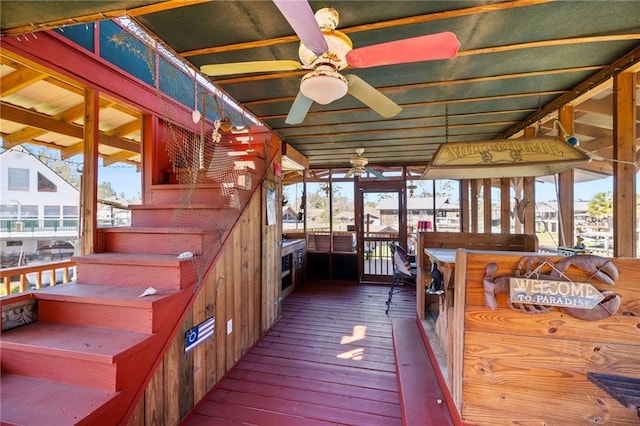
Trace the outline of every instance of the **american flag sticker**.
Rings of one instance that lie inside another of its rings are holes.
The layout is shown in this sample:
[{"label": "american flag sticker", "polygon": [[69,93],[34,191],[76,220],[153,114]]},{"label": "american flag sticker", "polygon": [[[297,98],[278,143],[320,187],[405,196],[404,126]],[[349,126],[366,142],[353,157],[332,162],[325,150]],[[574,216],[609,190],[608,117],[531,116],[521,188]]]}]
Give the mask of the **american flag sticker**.
[{"label": "american flag sticker", "polygon": [[215,317],[212,317],[198,325],[186,331],[185,336],[185,352],[188,352],[210,337],[214,335],[215,321]]}]

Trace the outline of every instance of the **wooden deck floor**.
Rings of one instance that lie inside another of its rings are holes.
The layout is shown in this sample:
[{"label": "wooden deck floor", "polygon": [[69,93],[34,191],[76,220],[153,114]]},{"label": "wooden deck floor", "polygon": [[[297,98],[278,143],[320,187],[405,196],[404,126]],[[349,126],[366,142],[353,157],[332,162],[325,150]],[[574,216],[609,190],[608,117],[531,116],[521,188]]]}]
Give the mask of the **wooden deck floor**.
[{"label": "wooden deck floor", "polygon": [[415,318],[415,292],[403,292],[394,295],[389,315],[384,314],[388,290],[388,286],[363,285],[339,283],[306,284],[283,300],[282,317],[272,328],[205,399],[198,404],[182,425],[214,425],[245,424],[269,426],[304,425],[401,425],[399,397],[392,340],[391,323],[394,318]]}]

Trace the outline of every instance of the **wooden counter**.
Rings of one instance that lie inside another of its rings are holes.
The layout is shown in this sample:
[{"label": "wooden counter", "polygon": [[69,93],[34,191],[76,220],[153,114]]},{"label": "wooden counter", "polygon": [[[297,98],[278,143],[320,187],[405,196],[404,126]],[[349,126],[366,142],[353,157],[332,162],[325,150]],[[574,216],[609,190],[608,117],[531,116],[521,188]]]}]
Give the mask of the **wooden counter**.
[{"label": "wooden counter", "polygon": [[[431,342],[443,342],[442,350],[446,353],[446,369],[447,385],[463,423],[493,426],[508,424],[638,425],[638,413],[615,399],[588,378],[597,375],[619,376],[633,382],[640,380],[640,319],[640,259],[604,259],[618,270],[614,287],[594,278],[593,272],[576,267],[580,260],[540,253],[436,248],[424,247],[424,240],[420,239],[422,293],[431,279],[429,273],[431,259],[440,267],[446,283],[444,298],[446,302],[439,305],[437,327],[424,329]],[[524,257],[543,257],[554,263],[568,261],[569,267],[565,272],[567,280],[578,283],[588,282],[600,291],[613,290],[621,299],[619,308],[608,317],[591,321],[582,319],[559,307],[550,307],[542,313],[532,314],[510,306],[508,293],[495,293],[496,306],[492,308],[487,305],[485,282],[490,264],[498,265],[494,277],[512,277],[518,274],[518,265]]]}]

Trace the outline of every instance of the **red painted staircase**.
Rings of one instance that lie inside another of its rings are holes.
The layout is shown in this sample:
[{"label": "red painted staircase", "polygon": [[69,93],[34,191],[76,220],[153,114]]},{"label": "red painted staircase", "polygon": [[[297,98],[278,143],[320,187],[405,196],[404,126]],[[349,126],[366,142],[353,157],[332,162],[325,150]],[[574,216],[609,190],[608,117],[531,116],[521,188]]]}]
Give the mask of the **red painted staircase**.
[{"label": "red painted staircase", "polygon": [[[223,188],[213,182],[203,182],[194,187],[179,185],[158,185],[151,188],[151,204],[132,207],[132,227],[98,229],[98,253],[76,257],[78,281],[2,299],[3,310],[18,302],[36,303],[37,321],[3,332],[0,338],[1,392],[0,422],[4,425],[103,424],[122,424],[153,373],[192,299],[198,279],[197,260],[208,259],[205,268],[211,267],[254,191],[238,190],[241,209],[222,207],[228,198],[219,194]],[[257,190],[269,162],[258,161],[250,189]],[[147,287],[155,287],[157,294],[139,297]],[[187,251],[193,252],[194,258],[180,259],[177,255]]]}]

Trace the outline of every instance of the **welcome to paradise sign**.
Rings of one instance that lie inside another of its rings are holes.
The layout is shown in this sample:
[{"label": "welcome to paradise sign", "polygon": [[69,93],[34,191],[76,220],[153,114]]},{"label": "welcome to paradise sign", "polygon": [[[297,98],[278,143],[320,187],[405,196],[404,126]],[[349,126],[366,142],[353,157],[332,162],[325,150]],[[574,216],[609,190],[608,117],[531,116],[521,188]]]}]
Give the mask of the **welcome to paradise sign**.
[{"label": "welcome to paradise sign", "polygon": [[598,305],[605,297],[592,284],[581,282],[559,281],[544,279],[538,279],[510,277],[510,294],[511,302],[562,307],[568,307],[582,309],[591,309]]}]

